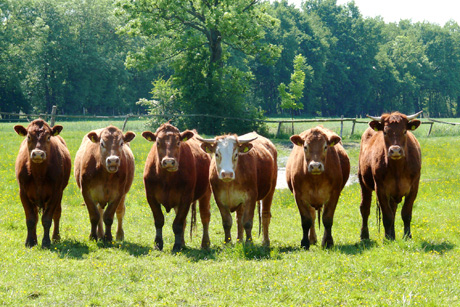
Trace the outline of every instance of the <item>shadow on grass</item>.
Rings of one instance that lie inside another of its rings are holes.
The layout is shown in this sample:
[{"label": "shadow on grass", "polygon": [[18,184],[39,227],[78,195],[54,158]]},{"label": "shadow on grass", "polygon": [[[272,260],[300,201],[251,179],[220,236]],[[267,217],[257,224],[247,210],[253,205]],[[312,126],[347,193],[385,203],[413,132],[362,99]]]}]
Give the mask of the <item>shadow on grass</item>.
[{"label": "shadow on grass", "polygon": [[355,243],[356,244],[351,244],[335,245],[334,249],[344,254],[351,255],[355,255],[362,254],[364,251],[369,250],[377,246],[377,242],[374,240],[366,240]]},{"label": "shadow on grass", "polygon": [[53,252],[57,253],[60,258],[83,259],[83,256],[89,254],[89,248],[87,244],[79,242],[74,240],[70,240],[66,239],[67,240],[62,240],[58,243],[53,244],[50,250]]},{"label": "shadow on grass", "polygon": [[421,244],[421,248],[423,252],[430,253],[431,253],[435,252],[439,254],[443,254],[448,251],[453,250],[455,246],[456,245],[449,242],[436,243],[424,241]]},{"label": "shadow on grass", "polygon": [[97,245],[100,248],[117,248],[128,253],[132,256],[138,257],[148,255],[152,248],[151,246],[142,245],[135,243],[131,243],[126,241],[120,242],[116,241],[110,242],[105,242],[101,240],[98,240]]}]

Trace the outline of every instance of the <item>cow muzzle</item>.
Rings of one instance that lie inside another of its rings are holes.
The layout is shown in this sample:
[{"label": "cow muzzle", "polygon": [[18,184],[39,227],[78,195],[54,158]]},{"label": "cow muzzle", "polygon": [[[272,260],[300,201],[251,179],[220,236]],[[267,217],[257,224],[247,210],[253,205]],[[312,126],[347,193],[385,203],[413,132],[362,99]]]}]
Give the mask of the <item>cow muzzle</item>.
[{"label": "cow muzzle", "polygon": [[174,172],[178,170],[179,164],[174,158],[163,158],[161,162],[161,167],[166,170],[170,172]]},{"label": "cow muzzle", "polygon": [[120,158],[117,156],[109,156],[106,160],[106,167],[108,172],[111,173],[115,173],[117,172],[120,165]]},{"label": "cow muzzle", "polygon": [[235,173],[232,171],[221,171],[219,174],[219,179],[220,179],[225,182],[229,182],[234,180],[235,178]]},{"label": "cow muzzle", "polygon": [[308,166],[308,172],[313,175],[319,175],[323,173],[324,171],[324,167],[323,163],[319,162],[310,162]]},{"label": "cow muzzle", "polygon": [[35,149],[31,151],[31,153],[30,157],[33,163],[37,163],[38,164],[44,162],[46,159],[46,152],[42,150],[36,149]]},{"label": "cow muzzle", "polygon": [[389,157],[394,160],[398,160],[404,157],[404,151],[400,146],[394,145],[389,147],[388,154]]}]

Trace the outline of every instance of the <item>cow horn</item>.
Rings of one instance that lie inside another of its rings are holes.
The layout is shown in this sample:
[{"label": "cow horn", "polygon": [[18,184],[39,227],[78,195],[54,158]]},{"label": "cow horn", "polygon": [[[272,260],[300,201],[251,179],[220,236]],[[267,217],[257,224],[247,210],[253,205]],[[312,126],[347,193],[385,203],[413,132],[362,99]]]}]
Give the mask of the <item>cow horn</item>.
[{"label": "cow horn", "polygon": [[197,135],[195,135],[195,138],[199,140],[201,142],[214,144],[217,141],[214,139],[204,139]]},{"label": "cow horn", "polygon": [[414,119],[423,112],[423,111],[424,110],[420,111],[417,113],[410,115],[407,116],[407,118],[409,121]]},{"label": "cow horn", "polygon": [[366,115],[367,117],[375,121],[381,122],[379,121],[381,121],[381,117],[373,117],[369,115]]},{"label": "cow horn", "polygon": [[258,138],[256,137],[258,136],[250,138],[244,139],[243,139],[238,138],[237,141],[238,139],[238,143],[242,144],[250,142]]}]

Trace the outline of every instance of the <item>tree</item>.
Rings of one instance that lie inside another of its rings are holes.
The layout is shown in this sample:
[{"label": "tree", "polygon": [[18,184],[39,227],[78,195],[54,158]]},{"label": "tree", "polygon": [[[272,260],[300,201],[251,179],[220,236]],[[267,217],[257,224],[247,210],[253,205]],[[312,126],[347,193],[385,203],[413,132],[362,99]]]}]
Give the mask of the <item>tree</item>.
[{"label": "tree", "polygon": [[[248,117],[261,115],[255,108],[245,102],[248,91],[247,83],[253,76],[248,66],[240,63],[241,68],[232,64],[232,57],[242,54],[255,56],[268,61],[280,53],[276,46],[261,43],[266,28],[277,26],[277,20],[266,13],[266,4],[255,0],[231,0],[213,1],[201,0],[185,1],[151,0],[136,1],[132,0],[120,0],[119,13],[126,18],[127,22],[120,32],[143,38],[149,45],[129,54],[127,60],[128,67],[145,69],[167,60],[174,69],[173,86],[180,89],[184,103],[190,103],[190,112],[202,112],[215,115]],[[214,133],[236,129],[240,131],[252,128],[244,125],[251,122],[239,122],[231,121],[219,123],[214,119],[201,118],[189,123],[209,133]]]}]

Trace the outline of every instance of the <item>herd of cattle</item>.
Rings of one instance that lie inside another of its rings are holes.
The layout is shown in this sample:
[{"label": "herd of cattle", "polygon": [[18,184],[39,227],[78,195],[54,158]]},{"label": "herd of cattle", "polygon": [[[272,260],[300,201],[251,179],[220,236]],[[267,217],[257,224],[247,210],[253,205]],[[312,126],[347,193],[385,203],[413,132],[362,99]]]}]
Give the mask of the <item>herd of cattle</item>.
[{"label": "herd of cattle", "polygon": [[[221,213],[226,242],[231,242],[232,212],[236,211],[237,229],[237,240],[243,241],[243,228],[246,234],[246,241],[252,241],[251,234],[256,204],[262,227],[263,245],[270,246],[269,227],[271,216],[271,206],[277,179],[277,151],[272,142],[254,132],[243,135],[225,135],[203,140],[195,131],[187,130],[183,132],[167,122],[154,132],[146,131],[141,134],[145,139],[154,143],[145,163],[144,178],[146,197],[153,214],[156,229],[155,246],[162,251],[164,218],[161,205],[169,212],[173,208],[176,214],[172,227],[175,237],[173,252],[183,248],[186,219],[190,209],[194,212],[197,200],[203,228],[201,248],[209,248],[210,199],[212,194]],[[358,174],[362,198],[360,208],[362,217],[361,240],[369,239],[368,221],[373,190],[375,191],[382,216],[386,238],[395,239],[394,223],[397,205],[405,198],[401,213],[404,224],[404,236],[411,237],[410,227],[413,204],[417,195],[421,168],[421,156],[420,145],[412,133],[421,123],[416,118],[421,112],[409,116],[396,112],[373,118],[361,139]],[[350,162],[339,135],[320,126],[290,137],[294,146],[286,166],[286,179],[296,201],[301,218],[303,233],[301,246],[306,249],[317,242],[314,224],[317,212],[324,225],[323,247],[333,247],[332,227],[335,209],[341,192],[350,176]],[[111,227],[116,212],[118,223],[116,240],[124,240],[123,221],[126,197],[134,178],[134,158],[129,143],[136,137],[132,131],[124,133],[114,126],[86,133],[76,155],[74,163],[74,173],[89,214],[91,225],[90,239],[112,241]],[[52,127],[39,118],[26,127],[19,125],[14,126],[15,131],[25,138],[20,147],[15,166],[20,196],[26,216],[27,234],[26,247],[37,245],[36,229],[38,221],[38,213],[42,212],[43,237],[42,247],[49,247],[51,243],[49,232],[54,221],[52,240],[60,240],[59,225],[63,192],[68,183],[71,171],[71,158],[64,139],[59,135],[63,128],[60,124]]]}]

